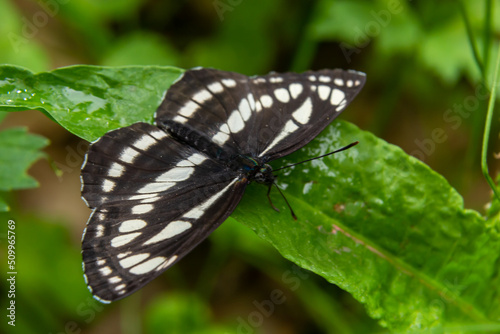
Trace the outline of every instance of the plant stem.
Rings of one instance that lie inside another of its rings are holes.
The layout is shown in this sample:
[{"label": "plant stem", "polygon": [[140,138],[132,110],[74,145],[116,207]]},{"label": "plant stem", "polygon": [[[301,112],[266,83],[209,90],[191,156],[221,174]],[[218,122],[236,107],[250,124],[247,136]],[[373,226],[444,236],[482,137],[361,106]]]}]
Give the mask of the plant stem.
[{"label": "plant stem", "polygon": [[480,71],[483,81],[485,81],[486,75],[485,71],[484,64],[480,56],[477,45],[467,13],[465,6],[462,0],[459,0],[458,2],[461,14],[463,18],[465,25],[468,37],[473,53],[476,62]]},{"label": "plant stem", "polygon": [[481,165],[483,174],[494,193],[496,198],[500,201],[500,194],[494,182],[489,174],[487,162],[488,144],[490,133],[491,124],[496,98],[498,82],[498,74],[500,66],[500,45],[499,47],[496,65],[491,90],[485,126],[483,140]]},{"label": "plant stem", "polygon": [[492,21],[492,14],[494,10],[493,5],[493,0],[485,0],[485,14],[484,31],[484,35],[483,58],[483,63],[486,70],[488,69],[489,57],[491,43]]}]

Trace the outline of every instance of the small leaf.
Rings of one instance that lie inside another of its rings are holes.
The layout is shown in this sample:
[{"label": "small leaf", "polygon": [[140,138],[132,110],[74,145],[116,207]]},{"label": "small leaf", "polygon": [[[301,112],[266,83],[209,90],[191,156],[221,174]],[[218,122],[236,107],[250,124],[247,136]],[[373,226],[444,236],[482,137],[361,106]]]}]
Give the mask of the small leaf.
[{"label": "small leaf", "polygon": [[13,111],[31,109],[36,109],[44,112],[69,131],[82,138],[91,141],[95,140],[111,129],[119,128],[141,121],[152,123],[154,112],[159,105],[168,87],[182,74],[183,70],[174,67],[144,66],[119,67],[114,68],[91,66],[74,66],[57,69],[53,71],[34,74],[28,70],[12,66],[0,66],[0,111]]},{"label": "small leaf", "polygon": [[[38,182],[26,173],[28,169],[37,159],[46,156],[39,150],[48,145],[48,140],[40,136],[27,133],[26,128],[10,128],[0,132],[0,191],[9,191],[15,189],[24,189],[38,187]],[[8,207],[4,200],[0,198],[0,211],[8,211]]]}]

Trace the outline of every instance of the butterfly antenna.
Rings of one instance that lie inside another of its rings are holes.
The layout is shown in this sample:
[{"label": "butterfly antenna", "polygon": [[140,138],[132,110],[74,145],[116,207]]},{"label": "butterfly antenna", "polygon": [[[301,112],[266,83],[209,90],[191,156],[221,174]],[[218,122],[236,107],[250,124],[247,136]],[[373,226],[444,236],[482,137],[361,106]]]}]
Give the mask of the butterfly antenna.
[{"label": "butterfly antenna", "polygon": [[279,212],[279,209],[274,206],[269,195],[271,190],[272,185],[276,186],[276,187],[281,195],[284,199],[289,209],[294,220],[297,220],[297,217],[294,212],[291,206],[288,201],[284,195],[281,190],[275,182],[273,182],[273,183],[269,185],[267,196],[272,207],[278,212]]},{"label": "butterfly antenna", "polygon": [[[316,157],[299,162],[289,165],[273,170],[273,172],[274,172],[287,168],[300,164],[314,160],[318,159],[334,154],[348,149],[358,144],[359,140],[350,144],[332,152]],[[273,208],[275,210],[279,213],[279,209],[274,206],[270,197],[270,193],[272,185],[276,186],[276,187],[281,195],[284,199],[289,209],[294,220],[297,220],[297,216],[295,214],[288,201],[284,195],[281,190],[275,182],[271,183],[273,184],[270,184],[268,189],[267,196],[270,204]]]},{"label": "butterfly antenna", "polygon": [[358,144],[360,142],[358,141],[357,141],[350,144],[332,152],[316,157],[299,162],[289,165],[275,169],[272,171],[274,172],[287,168],[300,164],[314,160],[318,159],[337,153],[348,149]]}]

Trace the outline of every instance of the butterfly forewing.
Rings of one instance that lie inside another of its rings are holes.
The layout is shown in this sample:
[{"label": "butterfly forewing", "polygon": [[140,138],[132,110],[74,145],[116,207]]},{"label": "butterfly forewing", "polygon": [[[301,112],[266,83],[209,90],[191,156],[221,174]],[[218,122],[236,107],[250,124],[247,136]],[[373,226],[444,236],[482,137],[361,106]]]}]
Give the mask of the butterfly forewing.
[{"label": "butterfly forewing", "polygon": [[91,146],[82,173],[83,186],[82,196],[94,210],[90,218],[82,240],[82,251],[86,279],[95,297],[102,301],[111,301],[125,296],[143,286],[185,255],[227,218],[241,198],[246,184],[235,173],[190,147],[179,148],[179,143],[153,125],[138,123],[109,133]]},{"label": "butterfly forewing", "polygon": [[262,76],[248,77],[240,74],[210,69],[200,69],[186,72],[180,81],[175,84],[175,89],[170,89],[156,114],[156,122],[158,126],[172,127],[172,124],[182,124],[193,129],[193,131],[206,134],[227,152],[258,157],[263,161],[269,161],[290,153],[305,145],[327,126],[353,99],[365,84],[365,75],[359,72],[338,70],[324,70],[316,72],[273,74]]},{"label": "butterfly forewing", "polygon": [[365,81],[364,73],[339,70],[325,70],[298,74],[290,73],[248,77],[240,74],[210,69],[193,69],[185,72],[179,80],[171,86],[156,113],[156,125],[140,123],[110,132],[91,145],[82,169],[82,197],[93,211],[82,239],[82,248],[85,276],[90,289],[96,298],[104,302],[122,298],[142,287],[185,255],[206,237],[229,216],[239,202],[248,183],[258,179],[255,173],[266,169],[265,163],[295,151],[309,142],[335,118],[348,105],[361,89]]}]

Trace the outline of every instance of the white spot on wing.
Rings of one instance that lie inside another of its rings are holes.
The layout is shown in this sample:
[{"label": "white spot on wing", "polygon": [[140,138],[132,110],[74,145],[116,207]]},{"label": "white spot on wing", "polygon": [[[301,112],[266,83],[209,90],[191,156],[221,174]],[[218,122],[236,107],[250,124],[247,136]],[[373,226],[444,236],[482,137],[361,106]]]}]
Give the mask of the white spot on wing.
[{"label": "white spot on wing", "polygon": [[263,155],[276,145],[282,140],[300,128],[292,121],[294,120],[289,120],[285,125],[281,132],[278,135],[273,141],[259,156]]},{"label": "white spot on wing", "polygon": [[161,256],[158,256],[136,266],[130,269],[130,273],[138,275],[149,273],[155,269],[166,260],[166,258]]},{"label": "white spot on wing", "polygon": [[256,112],[260,112],[262,109],[262,105],[260,101],[256,101]]},{"label": "white spot on wing", "polygon": [[339,78],[335,78],[334,81],[334,83],[338,86],[343,86],[344,84],[344,83],[343,79]]},{"label": "white spot on wing", "polygon": [[157,196],[155,196],[153,197],[147,198],[140,201],[140,203],[150,203],[155,202],[161,200],[161,197]]},{"label": "white spot on wing", "polygon": [[220,130],[222,132],[228,134],[230,134],[230,130],[227,124],[225,123],[221,125]]},{"label": "white spot on wing", "polygon": [[289,102],[290,98],[290,96],[288,90],[284,88],[279,88],[274,91],[274,93],[275,97],[281,102],[285,103]]},{"label": "white spot on wing", "polygon": [[212,94],[207,90],[203,89],[193,95],[192,100],[199,103],[200,104],[202,104],[212,98]]},{"label": "white spot on wing", "polygon": [[139,200],[151,198],[156,197],[156,195],[154,194],[144,194],[142,195],[135,195],[128,198],[128,200]]},{"label": "white spot on wing", "polygon": [[323,75],[319,77],[319,81],[322,82],[326,83],[331,82],[331,78],[327,76],[323,76]]},{"label": "white spot on wing", "polygon": [[201,154],[197,153],[195,153],[189,157],[188,160],[194,164],[194,165],[198,165],[205,161],[207,158]]},{"label": "white spot on wing", "polygon": [[144,135],[136,141],[135,140],[134,144],[132,145],[141,150],[146,150],[156,143],[157,143],[155,139],[148,135]]},{"label": "white spot on wing", "polygon": [[98,224],[100,225],[97,225],[95,237],[98,238],[103,236],[104,234],[104,226],[102,224]]},{"label": "white spot on wing", "polygon": [[120,155],[119,159],[124,162],[128,163],[132,163],[134,160],[139,154],[139,152],[134,149],[130,147],[128,147],[124,149]]},{"label": "white spot on wing", "polygon": [[188,119],[179,115],[178,115],[172,119],[174,120],[172,121],[183,124],[187,122]]},{"label": "white spot on wing", "polygon": [[187,160],[182,160],[177,163],[176,166],[177,167],[190,167],[195,165],[190,161],[186,159]]},{"label": "white spot on wing", "polygon": [[159,140],[163,139],[169,136],[163,131],[159,130],[156,131],[154,131],[150,132],[150,135]]},{"label": "white spot on wing", "polygon": [[122,222],[119,227],[119,232],[123,233],[130,232],[144,228],[147,224],[144,220],[138,219],[133,219],[131,220],[127,220]]},{"label": "white spot on wing", "polygon": [[222,79],[222,82],[225,86],[230,87],[235,87],[236,85],[236,81],[232,79]]},{"label": "white spot on wing", "polygon": [[121,282],[123,280],[118,276],[114,276],[108,279],[109,283],[114,284]]},{"label": "white spot on wing", "polygon": [[133,266],[141,262],[150,256],[150,254],[148,253],[140,253],[142,254],[138,254],[130,256],[120,261],[119,260],[120,265],[124,268],[128,268]]},{"label": "white spot on wing", "polygon": [[175,182],[182,181],[188,179],[190,175],[194,172],[194,168],[190,167],[175,167],[162,174],[155,179],[156,182]]},{"label": "white spot on wing", "polygon": [[321,99],[324,100],[328,99],[329,95],[330,97],[331,88],[325,85],[320,85],[318,88],[318,94]]},{"label": "white spot on wing", "polygon": [[172,221],[157,234],[153,237],[146,241],[143,245],[147,245],[159,242],[173,237],[178,235],[191,228],[192,224],[188,222],[184,221]]},{"label": "white spot on wing", "polygon": [[113,177],[118,177],[122,176],[125,169],[123,165],[117,163],[113,163],[108,171],[108,176]]},{"label": "white spot on wing", "polygon": [[99,269],[100,273],[104,276],[107,276],[112,273],[112,271],[110,267],[108,266],[104,267]]},{"label": "white spot on wing", "polygon": [[229,135],[221,131],[218,132],[218,133],[211,138],[215,143],[221,146],[225,144],[230,137]]},{"label": "white spot on wing", "polygon": [[240,112],[238,110],[234,110],[228,119],[227,123],[232,133],[236,133],[240,131],[244,128],[245,123],[241,116]]},{"label": "white spot on wing", "polygon": [[130,233],[122,235],[120,235],[116,237],[111,240],[111,246],[116,248],[124,245],[130,242],[141,234],[140,232],[136,232],[134,233]]},{"label": "white spot on wing", "polygon": [[194,219],[201,217],[208,208],[219,198],[229,189],[229,187],[233,185],[237,180],[235,178],[230,184],[220,191],[216,193],[216,194],[209,198],[200,205],[196,207],[195,207],[182,216],[182,218],[196,218]]},{"label": "white spot on wing", "polygon": [[148,184],[147,184],[138,190],[137,192],[142,193],[155,193],[162,192],[167,190],[175,185],[175,183],[157,182],[153,182]]},{"label": "white spot on wing", "polygon": [[198,104],[192,101],[188,101],[178,112],[179,114],[185,117],[190,117],[198,110],[199,106]]},{"label": "white spot on wing", "polygon": [[303,91],[303,87],[302,84],[296,83],[294,83],[289,86],[289,90],[291,94],[292,98],[296,99],[301,93]]},{"label": "white spot on wing", "polygon": [[265,108],[269,108],[271,107],[273,103],[273,99],[268,95],[262,95],[260,99],[261,102],[263,107]]},{"label": "white spot on wing", "polygon": [[337,113],[338,112],[344,109],[345,108],[347,103],[346,104],[346,100],[343,100],[340,104],[336,109]]},{"label": "white spot on wing", "polygon": [[256,106],[256,101],[255,103],[254,95],[251,93],[249,93],[247,97],[251,110],[255,110]]},{"label": "white spot on wing", "polygon": [[215,82],[213,83],[208,85],[207,88],[213,93],[219,93],[223,92],[224,89],[220,82]]},{"label": "white spot on wing", "polygon": [[132,214],[143,214],[149,212],[153,210],[153,205],[149,204],[139,204],[141,205],[137,205],[133,206],[131,210]]},{"label": "white spot on wing", "polygon": [[160,265],[160,266],[156,268],[156,271],[158,271],[166,268],[172,264],[178,257],[177,255],[173,255],[168,261],[164,261],[164,263]]},{"label": "white spot on wing", "polygon": [[117,255],[117,258],[120,259],[126,257],[124,256],[128,256],[131,252],[129,251],[127,252],[121,253]]},{"label": "white spot on wing", "polygon": [[115,185],[115,182],[112,181],[107,179],[104,179],[102,186],[102,191],[105,192],[110,192],[114,189]]},{"label": "white spot on wing", "polygon": [[293,118],[298,122],[302,124],[307,124],[309,121],[313,109],[312,102],[310,97],[308,97],[304,102],[297,110],[292,113]]},{"label": "white spot on wing", "polygon": [[250,105],[247,99],[245,98],[243,98],[240,103],[238,108],[244,121],[246,121],[250,118],[251,114],[251,110]]},{"label": "white spot on wing", "polygon": [[330,101],[332,105],[338,105],[343,101],[345,97],[345,93],[342,91],[338,89],[333,89],[332,92]]}]

